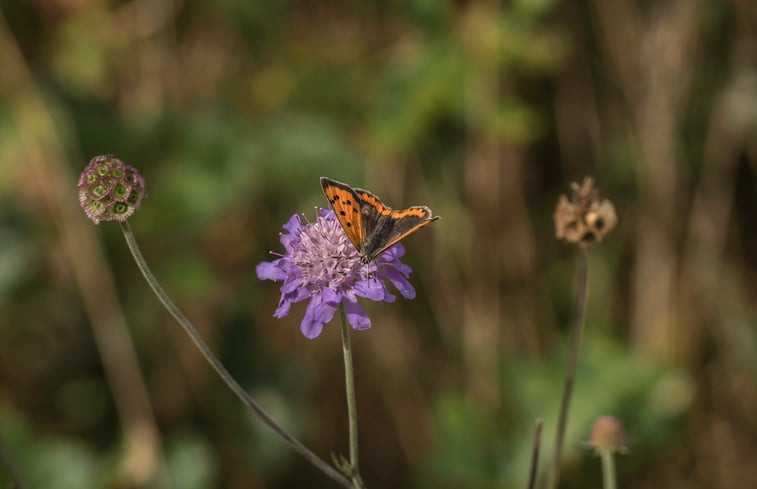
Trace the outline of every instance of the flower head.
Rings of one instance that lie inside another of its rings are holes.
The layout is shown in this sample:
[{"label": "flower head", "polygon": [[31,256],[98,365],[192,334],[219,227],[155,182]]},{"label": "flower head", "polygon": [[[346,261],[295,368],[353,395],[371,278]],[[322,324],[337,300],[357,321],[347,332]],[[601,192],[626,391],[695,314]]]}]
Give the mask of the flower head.
[{"label": "flower head", "polygon": [[124,221],[138,210],[146,195],[145,182],[141,174],[134,168],[124,163],[112,155],[102,155],[92,158],[81,174],[78,185],[80,203],[87,216],[96,224],[102,221]]},{"label": "flower head", "polygon": [[600,201],[598,189],[594,185],[594,179],[587,176],[581,184],[572,183],[573,196],[570,201],[564,195],[560,196],[554,215],[554,219],[557,238],[586,247],[602,241],[617,223],[617,217],[612,202],[606,199]]},{"label": "flower head", "polygon": [[344,305],[348,323],[355,329],[360,330],[370,328],[372,322],[356,298],[361,297],[377,301],[393,302],[396,298],[387,288],[384,279],[389,279],[404,298],[413,299],[416,292],[407,279],[411,272],[411,268],[398,260],[405,253],[402,244],[394,245],[374,260],[366,264],[361,263],[360,256],[335,218],[333,211],[322,209],[315,222],[303,224],[299,215],[293,215],[284,226],[286,233],[282,233],[280,238],[286,253],[272,262],[263,262],[257,265],[256,270],[259,279],[282,281],[280,302],[273,316],[279,318],[288,315],[291,304],[310,298],[301,326],[301,331],[307,338],[315,338],[321,333],[323,325],[331,320],[340,304]]},{"label": "flower head", "polygon": [[606,453],[621,452],[625,450],[625,434],[621,422],[616,418],[612,416],[600,416],[595,422],[592,428],[589,442],[598,454]]}]

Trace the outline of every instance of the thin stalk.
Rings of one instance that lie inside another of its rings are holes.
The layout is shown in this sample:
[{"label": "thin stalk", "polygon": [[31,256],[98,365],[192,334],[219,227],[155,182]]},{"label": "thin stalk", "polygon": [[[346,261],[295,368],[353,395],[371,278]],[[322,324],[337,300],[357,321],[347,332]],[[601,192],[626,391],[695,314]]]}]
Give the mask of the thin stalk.
[{"label": "thin stalk", "polygon": [[583,327],[588,277],[588,250],[584,247],[580,247],[579,270],[575,320],[573,325],[571,347],[559,415],[555,442],[552,472],[549,481],[548,489],[553,489],[557,487],[562,461],[562,451],[572,393],[577,365]]},{"label": "thin stalk", "polygon": [[614,460],[614,456],[612,451],[605,451],[601,453],[603,477],[603,489],[616,489],[616,474]]},{"label": "thin stalk", "polygon": [[353,486],[350,480],[319,457],[275,422],[249,395],[237,382],[214,355],[195,328],[168,296],[152,273],[142,255],[128,222],[121,222],[121,228],[129,248],[140,270],[148,283],[160,301],[186,332],[211,366],[226,384],[249,409],[296,451],[312,464],[345,488],[351,489]]},{"label": "thin stalk", "polygon": [[535,429],[530,467],[529,477],[527,489],[532,489],[535,487],[538,470],[541,435],[543,420],[542,418],[537,418],[535,425]]},{"label": "thin stalk", "polygon": [[341,336],[345,373],[345,382],[348,417],[349,439],[349,466],[348,470],[354,489],[364,489],[365,487],[359,472],[358,424],[353,368],[351,344],[349,332],[349,328],[344,307],[341,303],[339,307]]}]

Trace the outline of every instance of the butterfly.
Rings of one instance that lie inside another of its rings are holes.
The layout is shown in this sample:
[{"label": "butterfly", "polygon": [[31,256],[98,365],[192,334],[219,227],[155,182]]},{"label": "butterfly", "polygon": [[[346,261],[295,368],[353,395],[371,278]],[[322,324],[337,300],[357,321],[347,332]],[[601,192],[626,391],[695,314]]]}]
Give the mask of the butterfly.
[{"label": "butterfly", "polygon": [[438,216],[432,216],[432,212],[427,206],[415,206],[402,210],[394,210],[383,204],[377,196],[366,190],[353,188],[348,185],[321,176],[321,184],[332,209],[350,241],[360,254],[362,263],[369,263],[394,244],[410,234],[438,219]]}]

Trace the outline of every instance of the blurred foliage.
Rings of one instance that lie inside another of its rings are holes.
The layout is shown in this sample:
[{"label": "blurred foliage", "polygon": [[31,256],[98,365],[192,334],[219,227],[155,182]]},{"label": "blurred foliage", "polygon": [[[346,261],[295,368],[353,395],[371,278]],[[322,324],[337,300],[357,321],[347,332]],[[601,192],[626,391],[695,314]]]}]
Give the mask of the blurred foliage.
[{"label": "blurred foliage", "polygon": [[619,227],[591,253],[587,322],[567,440],[563,488],[600,486],[599,462],[584,445],[593,420],[608,413],[621,419],[630,435],[629,453],[618,460],[621,487],[757,487],[757,325],[754,218],[757,213],[757,12],[753,2],[704,0],[642,1],[334,1],[0,0],[0,390],[0,487],[7,487],[14,469],[30,488],[220,487],[239,488],[335,487],[247,414],[215,376],[146,288],[115,225],[90,226],[77,206],[74,180],[91,156],[110,152],[144,171],[150,196],[131,223],[150,265],[233,374],[281,423],[325,459],[348,452],[339,334],[330,326],[313,342],[297,331],[304,305],[283,319],[271,318],[279,297],[276,285],[256,280],[254,266],[281,249],[277,234],[290,215],[326,205],[316,178],[323,175],[373,190],[393,207],[424,203],[444,218],[406,241],[418,298],[393,304],[366,304],[375,327],[354,335],[363,476],[369,487],[498,488],[525,487],[534,418],[545,418],[541,473],[548,471],[567,355],[567,331],[574,309],[576,252],[554,240],[551,215],[558,195],[590,173],[619,210]]},{"label": "blurred foliage", "polygon": [[[546,362],[512,358],[505,367],[503,392],[508,396],[502,402],[507,414],[507,423],[493,430],[490,413],[462,397],[447,396],[441,399],[435,411],[439,432],[445,442],[437,445],[437,453],[431,457],[424,479],[429,487],[517,487],[523,484],[523,467],[528,467],[531,455],[533,434],[532,423],[534,413],[544,413],[548,427],[556,424],[560,398],[554,395],[562,390],[562,373],[568,355],[559,354]],[[691,402],[693,380],[683,373],[655,363],[649,359],[626,354],[615,345],[601,340],[593,340],[584,345],[581,365],[577,375],[580,380],[576,387],[570,427],[566,439],[566,445],[575,449],[586,445],[591,426],[602,413],[613,412],[632,428],[632,451],[640,439],[652,448],[676,430],[676,422]],[[542,444],[543,454],[552,454],[553,440],[545,439]],[[629,379],[628,372],[635,372],[634,376]]]}]

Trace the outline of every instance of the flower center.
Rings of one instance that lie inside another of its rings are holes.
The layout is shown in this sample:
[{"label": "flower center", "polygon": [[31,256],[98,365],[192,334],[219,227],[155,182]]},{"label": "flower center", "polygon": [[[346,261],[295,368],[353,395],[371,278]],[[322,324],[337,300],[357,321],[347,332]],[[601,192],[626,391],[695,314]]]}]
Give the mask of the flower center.
[{"label": "flower center", "polygon": [[327,288],[334,290],[351,286],[360,279],[363,266],[360,262],[360,256],[346,236],[339,223],[335,220],[319,216],[315,221],[304,226],[300,229],[292,248],[291,257],[292,261],[300,270],[300,276],[302,280],[320,290]]}]

